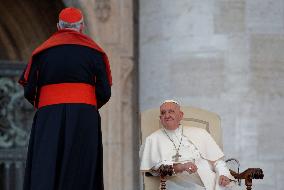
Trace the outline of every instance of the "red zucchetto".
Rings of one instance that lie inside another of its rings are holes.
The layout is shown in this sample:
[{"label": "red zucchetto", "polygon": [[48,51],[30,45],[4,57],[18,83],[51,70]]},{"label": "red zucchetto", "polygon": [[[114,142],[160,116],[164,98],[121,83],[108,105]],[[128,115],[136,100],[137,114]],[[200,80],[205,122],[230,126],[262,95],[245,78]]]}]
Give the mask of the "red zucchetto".
[{"label": "red zucchetto", "polygon": [[64,9],[60,12],[59,16],[59,20],[63,21],[64,22],[71,23],[75,23],[82,22],[83,20],[83,15],[81,11],[79,9],[71,7],[69,7]]}]

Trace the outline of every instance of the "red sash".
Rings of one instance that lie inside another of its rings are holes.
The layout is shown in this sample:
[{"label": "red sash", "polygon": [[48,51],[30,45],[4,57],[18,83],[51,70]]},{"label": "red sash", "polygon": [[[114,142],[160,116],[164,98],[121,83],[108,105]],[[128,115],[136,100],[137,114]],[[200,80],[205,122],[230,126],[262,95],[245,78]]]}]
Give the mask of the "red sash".
[{"label": "red sash", "polygon": [[46,85],[42,87],[41,86],[39,100],[38,104],[38,108],[49,105],[65,103],[81,103],[88,104],[96,106],[97,105],[95,91],[95,87],[91,85],[83,83],[59,83],[61,84],[56,84]]}]

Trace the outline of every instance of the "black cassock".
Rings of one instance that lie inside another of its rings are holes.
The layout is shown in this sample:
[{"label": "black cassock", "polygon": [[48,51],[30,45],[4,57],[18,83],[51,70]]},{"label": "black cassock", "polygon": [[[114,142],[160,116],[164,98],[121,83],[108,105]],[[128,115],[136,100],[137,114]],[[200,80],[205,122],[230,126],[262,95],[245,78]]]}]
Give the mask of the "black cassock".
[{"label": "black cassock", "polygon": [[68,83],[84,83],[94,85],[96,89],[97,106],[79,103],[63,103],[45,106],[38,109],[34,117],[29,144],[24,183],[24,190],[103,190],[103,158],[101,132],[100,116],[98,110],[102,106],[108,101],[111,95],[111,88],[107,78],[106,67],[103,61],[103,57],[101,53],[88,47],[79,45],[60,45],[45,50],[34,56],[29,75],[28,82],[24,89],[26,99],[33,103],[35,95],[40,87],[51,84]]}]

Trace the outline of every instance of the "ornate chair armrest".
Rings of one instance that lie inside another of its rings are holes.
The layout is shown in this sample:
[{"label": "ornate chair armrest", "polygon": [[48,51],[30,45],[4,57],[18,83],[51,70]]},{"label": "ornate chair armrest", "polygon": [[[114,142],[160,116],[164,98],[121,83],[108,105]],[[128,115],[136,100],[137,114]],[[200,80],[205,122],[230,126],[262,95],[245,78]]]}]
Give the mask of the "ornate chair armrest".
[{"label": "ornate chair armrest", "polygon": [[241,180],[244,179],[245,181],[245,185],[247,186],[247,190],[250,190],[252,186],[252,179],[263,179],[264,175],[262,169],[258,168],[249,168],[243,172],[241,173],[239,172],[240,164],[238,160],[234,158],[231,158],[225,161],[228,163],[232,161],[233,161],[237,164],[238,168],[237,167],[237,172],[234,171],[230,169],[230,172],[233,177],[238,180],[239,185],[241,185]]},{"label": "ornate chair armrest", "polygon": [[248,169],[241,173],[237,173],[231,170],[230,171],[231,175],[235,176],[233,177],[240,180],[243,179],[245,180],[245,185],[247,186],[247,190],[251,190],[252,188],[252,179],[263,179],[264,175],[262,169],[258,168],[248,168]]},{"label": "ornate chair armrest", "polygon": [[248,168],[248,169],[241,173],[237,173],[231,170],[230,171],[231,175],[232,175],[237,179],[263,179],[264,175],[262,169],[258,168]]},{"label": "ornate chair armrest", "polygon": [[159,173],[161,177],[172,176],[174,174],[174,170],[172,165],[161,165],[158,170],[158,174]]},{"label": "ornate chair armrest", "polygon": [[[157,170],[153,169],[150,170],[150,172],[145,172],[145,176],[149,177],[151,176],[162,176],[160,177],[172,176],[174,174],[174,170],[172,165],[161,165]],[[153,174],[154,172],[154,175]]]},{"label": "ornate chair armrest", "polygon": [[160,178],[160,190],[166,190],[166,176],[172,176],[174,174],[174,170],[172,165],[162,165],[156,170],[152,169],[151,171],[151,172],[148,172],[145,173],[145,176],[149,177],[150,176],[155,176],[151,173],[152,171],[153,173],[157,174]]}]

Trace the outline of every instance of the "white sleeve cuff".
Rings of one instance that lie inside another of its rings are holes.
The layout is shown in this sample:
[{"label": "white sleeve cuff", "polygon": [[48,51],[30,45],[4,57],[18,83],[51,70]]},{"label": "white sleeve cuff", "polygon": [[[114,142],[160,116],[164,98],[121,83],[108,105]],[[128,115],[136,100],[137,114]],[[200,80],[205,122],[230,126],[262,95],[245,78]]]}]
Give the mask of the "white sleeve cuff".
[{"label": "white sleeve cuff", "polygon": [[224,161],[220,159],[221,160],[217,160],[214,164],[214,168],[216,173],[218,173],[219,177],[221,175],[227,176],[227,177],[231,175],[229,169],[228,169],[226,164],[225,161]]}]

